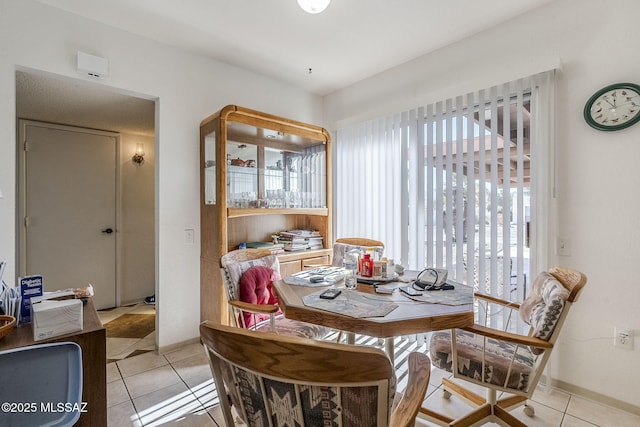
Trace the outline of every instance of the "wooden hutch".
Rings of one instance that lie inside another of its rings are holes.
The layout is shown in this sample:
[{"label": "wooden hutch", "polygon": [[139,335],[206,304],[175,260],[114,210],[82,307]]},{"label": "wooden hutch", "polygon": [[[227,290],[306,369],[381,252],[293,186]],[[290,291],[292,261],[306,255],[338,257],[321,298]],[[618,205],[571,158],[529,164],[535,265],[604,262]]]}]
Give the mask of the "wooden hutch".
[{"label": "wooden hutch", "polygon": [[299,271],[307,264],[330,262],[332,245],[330,135],[324,128],[233,105],[229,105],[204,120],[200,127],[201,179],[201,319],[228,324],[228,313],[225,293],[220,275],[220,256],[239,247],[241,243],[272,241],[272,235],[291,230],[316,230],[322,237],[322,248],[291,252],[279,255],[282,276]]}]

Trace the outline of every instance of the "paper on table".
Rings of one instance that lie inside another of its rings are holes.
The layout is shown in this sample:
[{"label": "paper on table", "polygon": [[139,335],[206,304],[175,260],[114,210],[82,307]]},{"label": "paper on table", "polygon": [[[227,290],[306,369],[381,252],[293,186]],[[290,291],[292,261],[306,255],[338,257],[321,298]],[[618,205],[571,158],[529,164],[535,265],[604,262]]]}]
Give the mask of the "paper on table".
[{"label": "paper on table", "polygon": [[319,296],[321,292],[317,292],[303,297],[303,301],[304,305],[319,309],[357,318],[376,317],[384,317],[399,306],[391,301],[383,301],[379,299],[369,298],[364,294],[356,291],[347,290],[343,290],[339,296],[331,300],[321,299]]},{"label": "paper on table", "polygon": [[473,303],[473,287],[472,287],[456,282],[449,281],[446,282],[455,286],[454,290],[445,290],[423,291],[421,296],[406,296],[415,301],[455,306],[456,305],[463,305]]},{"label": "paper on table", "polygon": [[[282,279],[286,284],[311,287],[327,286],[327,285],[336,283],[344,278],[345,270],[341,267],[323,266],[301,271],[293,274]],[[325,279],[320,282],[312,283],[309,279],[313,276],[321,276]]]}]

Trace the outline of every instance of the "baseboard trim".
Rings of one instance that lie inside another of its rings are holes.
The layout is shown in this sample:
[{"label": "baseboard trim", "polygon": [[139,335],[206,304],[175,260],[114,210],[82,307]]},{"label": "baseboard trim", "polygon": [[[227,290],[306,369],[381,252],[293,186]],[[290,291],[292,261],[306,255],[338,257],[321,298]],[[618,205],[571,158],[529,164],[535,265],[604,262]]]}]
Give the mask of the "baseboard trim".
[{"label": "baseboard trim", "polygon": [[603,404],[640,416],[640,407],[628,403],[575,385],[559,380],[551,379],[551,386],[573,394],[576,394]]},{"label": "baseboard trim", "polygon": [[184,346],[189,345],[200,342],[200,337],[196,337],[191,339],[177,343],[169,345],[168,346],[158,347],[157,351],[159,355],[162,355],[169,352],[177,350],[183,347]]}]

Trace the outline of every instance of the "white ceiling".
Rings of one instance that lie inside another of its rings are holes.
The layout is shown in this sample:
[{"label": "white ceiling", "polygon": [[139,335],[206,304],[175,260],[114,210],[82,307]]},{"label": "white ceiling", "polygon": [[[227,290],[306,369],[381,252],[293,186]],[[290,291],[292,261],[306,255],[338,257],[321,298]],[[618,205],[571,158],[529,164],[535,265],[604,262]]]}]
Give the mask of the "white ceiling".
[{"label": "white ceiling", "polygon": [[325,95],[484,30],[553,0],[334,0],[323,13],[313,15],[303,12],[294,0],[39,0],[44,3],[154,40],[280,79],[319,95]]},{"label": "white ceiling", "polygon": [[106,89],[101,85],[77,79],[62,78],[55,76],[22,72],[16,72],[16,112],[18,118],[103,130],[152,136],[155,132],[155,102]]},{"label": "white ceiling", "polygon": [[[319,95],[325,95],[465,38],[553,1],[548,0],[333,0],[324,13],[313,15],[303,12],[294,0],[38,0],[42,3],[176,47],[266,75]],[[105,129],[142,133],[153,133],[153,102],[113,93],[77,82],[40,75],[18,73],[17,111],[19,117]],[[77,123],[89,120],[91,111],[100,111],[101,122],[91,124]],[[151,118],[151,127],[135,129],[139,120]],[[117,118],[126,120],[116,128],[108,122]],[[110,112],[105,109],[110,105],[118,107]],[[42,105],[42,99],[49,99],[48,105]],[[54,113],[55,117],[39,116]],[[65,120],[65,115],[74,121]]]}]

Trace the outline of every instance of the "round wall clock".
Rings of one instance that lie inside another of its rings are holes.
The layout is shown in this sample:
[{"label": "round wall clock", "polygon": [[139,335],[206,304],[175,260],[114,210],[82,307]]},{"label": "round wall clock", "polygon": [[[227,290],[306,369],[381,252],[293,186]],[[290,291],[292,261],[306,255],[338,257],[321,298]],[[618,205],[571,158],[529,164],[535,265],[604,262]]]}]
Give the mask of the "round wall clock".
[{"label": "round wall clock", "polygon": [[626,128],[634,124],[640,120],[640,86],[635,84],[627,83],[616,83],[603,88],[595,93],[586,103],[584,109],[584,117],[587,123],[592,127],[599,130],[608,131],[613,131]]}]

